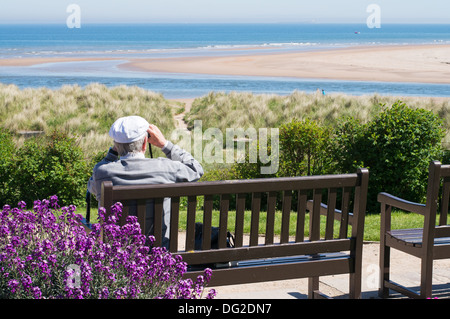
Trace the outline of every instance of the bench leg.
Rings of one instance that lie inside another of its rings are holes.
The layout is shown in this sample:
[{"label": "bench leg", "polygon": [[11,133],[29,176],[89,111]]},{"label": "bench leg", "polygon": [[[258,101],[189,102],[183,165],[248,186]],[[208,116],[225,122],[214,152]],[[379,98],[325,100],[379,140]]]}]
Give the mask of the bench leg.
[{"label": "bench leg", "polygon": [[361,285],[362,287],[361,280],[361,276],[362,276],[361,272],[357,273],[351,273],[349,276],[349,298],[352,299],[360,299],[361,297]]},{"label": "bench leg", "polygon": [[433,263],[433,259],[428,256],[428,258],[426,257],[422,258],[421,263],[421,284],[420,297],[423,298],[431,298],[432,296],[432,281]]},{"label": "bench leg", "polygon": [[379,286],[380,284],[379,292],[378,294],[380,298],[388,298],[389,296],[389,288],[386,287],[385,282],[385,281],[389,281],[390,277],[390,247],[384,245],[384,242],[380,242],[380,279]]},{"label": "bench leg", "polygon": [[308,298],[310,299],[314,299],[315,297],[315,291],[318,291],[319,289],[319,277],[312,277],[308,278]]}]

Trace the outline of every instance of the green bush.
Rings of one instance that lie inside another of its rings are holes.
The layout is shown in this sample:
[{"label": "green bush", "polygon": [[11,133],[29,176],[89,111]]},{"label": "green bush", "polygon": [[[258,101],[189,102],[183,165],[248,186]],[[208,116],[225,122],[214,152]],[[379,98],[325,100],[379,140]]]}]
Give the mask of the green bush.
[{"label": "green bush", "polygon": [[294,176],[319,175],[328,172],[330,162],[327,150],[330,136],[330,131],[327,127],[319,125],[316,121],[306,120],[300,121],[294,120],[289,123],[285,124],[280,127],[280,151],[279,170],[277,176]]},{"label": "green bush", "polygon": [[62,205],[74,204],[78,205],[82,204],[86,194],[86,184],[91,172],[84,157],[83,153],[76,143],[75,139],[68,137],[65,133],[60,133],[55,131],[47,136],[31,138],[25,141],[24,145],[17,150],[16,156],[9,169],[10,175],[10,191],[11,195],[8,199],[16,203],[20,200],[25,201],[28,205],[32,205],[34,201],[40,198],[46,198],[54,194],[58,195]]},{"label": "green bush", "polygon": [[[255,164],[248,161],[249,156],[248,151],[246,160],[242,163],[235,163],[230,171],[234,174],[234,178],[240,179],[295,176],[318,175],[328,173],[330,169],[331,159],[328,152],[329,142],[331,135],[331,131],[328,127],[320,125],[318,122],[310,120],[294,120],[279,127],[279,159],[272,158],[272,160],[278,160],[279,169],[276,173],[271,175],[261,174],[261,167],[265,166],[256,155],[258,160]],[[272,142],[268,141],[267,155],[271,155]],[[258,143],[256,147],[257,154],[259,154],[259,148],[263,147]]]},{"label": "green bush", "polygon": [[356,120],[350,119],[340,124],[336,130],[334,137],[332,154],[335,158],[335,169],[339,172],[354,172],[357,167],[367,167],[370,172],[369,183],[368,206],[369,213],[378,211],[377,194],[383,190],[408,200],[421,201],[426,197],[428,167],[431,160],[441,160],[443,155],[441,144],[444,133],[442,122],[433,112],[422,109],[415,109],[407,107],[403,102],[397,101],[390,108],[386,108],[370,122],[363,124]]},{"label": "green bush", "polygon": [[13,159],[14,159],[16,147],[13,138],[12,134],[7,130],[0,128],[0,187],[0,203],[4,203],[9,202],[17,197],[14,195],[10,185],[12,180],[11,171]]}]

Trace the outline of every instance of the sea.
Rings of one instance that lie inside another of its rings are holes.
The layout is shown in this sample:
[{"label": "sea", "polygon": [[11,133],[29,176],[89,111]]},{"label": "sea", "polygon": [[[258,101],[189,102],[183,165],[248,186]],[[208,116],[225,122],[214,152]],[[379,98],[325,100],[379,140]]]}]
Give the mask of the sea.
[{"label": "sea", "polygon": [[30,66],[0,66],[0,83],[16,85],[21,88],[47,87],[56,89],[66,85],[78,85],[84,87],[92,83],[101,83],[109,87],[122,85],[137,86],[163,94],[167,98],[189,98],[201,96],[213,91],[220,92],[243,91],[257,94],[268,93],[287,95],[294,91],[313,92],[319,90],[325,94],[338,93],[353,95],[382,95],[450,97],[450,85],[419,83],[392,83],[369,81],[350,81],[284,77],[243,76],[145,72],[124,69],[119,66],[133,58],[157,58],[259,54],[309,51],[357,46],[436,44],[450,44],[450,25],[430,24],[382,24],[380,28],[370,28],[364,24],[82,24],[80,28],[70,28],[65,24],[11,24],[0,24],[0,59],[17,58],[78,57],[113,58],[117,60],[47,63]]}]

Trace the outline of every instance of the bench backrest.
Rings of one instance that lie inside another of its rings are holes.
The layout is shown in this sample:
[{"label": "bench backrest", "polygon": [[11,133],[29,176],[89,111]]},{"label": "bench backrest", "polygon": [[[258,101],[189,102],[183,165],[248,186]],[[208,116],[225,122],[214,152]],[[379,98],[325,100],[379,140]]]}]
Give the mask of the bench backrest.
[{"label": "bench backrest", "polygon": [[[448,217],[450,197],[450,165],[443,165],[438,161],[434,161],[430,163],[429,170],[427,194],[426,204],[424,210],[424,235],[423,242],[432,245],[435,237],[450,237],[450,227],[448,224]],[[438,210],[440,213],[439,221],[436,220]]]},{"label": "bench backrest", "polygon": [[[298,243],[314,241],[352,238],[360,246],[362,246],[368,182],[368,169],[359,169],[357,173],[349,174],[241,180],[150,185],[113,186],[111,182],[103,182],[101,205],[108,211],[113,203],[120,202],[125,206],[121,222],[123,223],[127,215],[127,203],[131,200],[137,202],[137,213],[142,229],[145,229],[145,200],[154,199],[155,214],[153,227],[157,245],[161,244],[163,212],[163,198],[171,198],[171,222],[169,251],[179,252],[178,226],[180,222],[180,198],[187,197],[187,210],[185,252],[194,251],[195,239],[195,226],[196,214],[201,213],[197,207],[198,198],[203,196],[203,238],[210,238],[214,205],[214,199],[219,211],[219,248],[226,248],[227,230],[231,230],[235,237],[235,248],[244,247],[244,231],[246,203],[251,216],[249,223],[250,235],[249,243],[245,246],[254,247],[262,244],[258,242],[261,215],[266,214],[264,229],[265,233],[264,246],[287,244],[291,241]],[[275,218],[281,215],[280,243],[275,243]],[[296,215],[295,224],[295,232],[293,240],[289,233],[292,215]],[[234,226],[229,221],[231,200],[235,219]],[[210,240],[203,240],[203,250],[209,250]],[[223,255],[216,258],[241,258],[236,256]],[[277,196],[280,202],[281,212],[277,212]],[[321,214],[325,216],[321,236]],[[347,242],[342,248],[350,248]],[[347,235],[351,225],[351,236]],[[309,214],[309,224],[305,224]],[[335,222],[339,223],[337,232]],[[226,249],[231,252],[237,249]],[[306,235],[305,228],[310,233]],[[261,212],[264,205],[266,210]],[[220,198],[217,203],[217,194]]]}]

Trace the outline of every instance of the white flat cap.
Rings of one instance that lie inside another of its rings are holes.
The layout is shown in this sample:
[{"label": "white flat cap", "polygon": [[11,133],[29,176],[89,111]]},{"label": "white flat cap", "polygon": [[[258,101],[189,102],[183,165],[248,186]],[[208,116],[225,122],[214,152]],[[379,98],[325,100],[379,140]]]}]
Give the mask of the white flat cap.
[{"label": "white flat cap", "polygon": [[116,142],[121,143],[130,143],[138,140],[146,135],[149,127],[149,123],[143,118],[139,116],[128,116],[117,119],[113,124],[110,129],[109,134]]}]

